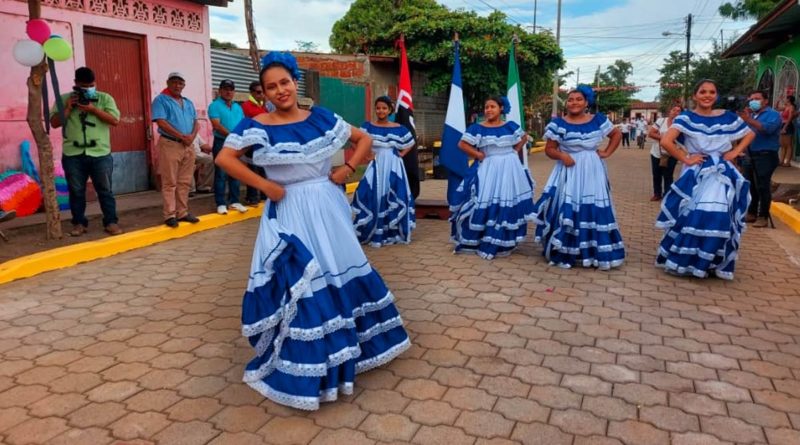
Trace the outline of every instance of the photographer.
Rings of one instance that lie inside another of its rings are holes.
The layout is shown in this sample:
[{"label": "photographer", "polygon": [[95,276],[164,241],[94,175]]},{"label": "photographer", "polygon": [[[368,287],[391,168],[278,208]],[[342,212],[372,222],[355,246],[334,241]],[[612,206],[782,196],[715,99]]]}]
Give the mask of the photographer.
[{"label": "photographer", "polygon": [[50,123],[55,129],[65,125],[64,133],[62,162],[69,190],[69,200],[72,217],[72,230],[68,233],[72,236],[80,236],[87,232],[88,220],[85,215],[86,203],[86,186],[88,178],[92,180],[103,215],[103,224],[107,233],[111,235],[117,235],[124,233],[118,224],[115,199],[112,190],[113,159],[111,155],[110,138],[110,127],[118,125],[120,113],[113,98],[109,94],[97,91],[94,71],[86,67],[80,67],[75,72],[75,85],[72,93],[62,95],[64,123],[55,105],[51,108]]},{"label": "photographer", "polygon": [[749,95],[747,106],[739,114],[756,135],[746,154],[745,158],[742,162],[743,175],[751,182],[750,190],[752,200],[745,221],[758,228],[767,226],[771,201],[771,182],[772,176],[779,163],[778,154],[780,147],[780,141],[781,119],[780,114],[768,105],[768,96],[762,91],[754,91]]}]

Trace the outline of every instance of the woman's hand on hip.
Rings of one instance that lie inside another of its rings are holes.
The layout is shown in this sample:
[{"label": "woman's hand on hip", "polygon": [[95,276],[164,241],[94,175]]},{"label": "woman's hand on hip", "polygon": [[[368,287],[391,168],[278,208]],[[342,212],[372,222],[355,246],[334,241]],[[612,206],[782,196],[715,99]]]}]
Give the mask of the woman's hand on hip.
[{"label": "woman's hand on hip", "polygon": [[689,155],[685,157],[682,161],[685,165],[689,166],[698,165],[702,164],[705,160],[705,156],[704,155],[696,154],[692,154],[694,155]]},{"label": "woman's hand on hip", "polygon": [[575,165],[575,160],[568,154],[564,153],[562,157],[561,156],[561,160],[565,167],[571,167]]}]

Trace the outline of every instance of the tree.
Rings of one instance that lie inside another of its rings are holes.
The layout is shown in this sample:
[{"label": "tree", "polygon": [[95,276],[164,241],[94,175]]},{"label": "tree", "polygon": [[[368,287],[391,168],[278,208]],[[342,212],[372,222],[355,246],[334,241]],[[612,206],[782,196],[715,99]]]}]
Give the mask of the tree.
[{"label": "tree", "polygon": [[496,11],[483,18],[474,12],[461,10],[450,10],[433,0],[355,0],[345,15],[334,24],[329,43],[334,51],[341,53],[359,53],[397,56],[395,41],[404,34],[409,61],[424,65],[429,82],[425,89],[425,94],[434,94],[446,91],[451,82],[453,49],[452,40],[455,33],[460,33],[462,77],[466,103],[471,107],[479,107],[487,95],[505,92],[509,49],[514,33],[519,37],[516,54],[522,85],[524,102],[531,103],[551,88],[554,72],[565,64],[562,53],[553,36],[547,33],[531,34],[522,28],[507,23],[505,14]]},{"label": "tree", "polygon": [[296,47],[296,51],[305,52],[319,52],[319,45],[312,41],[295,40]]},{"label": "tree", "polygon": [[238,48],[238,47],[235,43],[224,41],[218,40],[214,38],[210,38],[210,47],[213,48],[223,49],[234,48]]},{"label": "tree", "polygon": [[621,112],[630,107],[633,95],[639,90],[627,80],[633,73],[633,67],[631,63],[623,60],[616,60],[613,64],[608,66],[604,72],[598,72],[595,76],[595,85],[599,87],[599,92],[597,96],[598,110],[604,113],[615,112]]},{"label": "tree", "polygon": [[672,51],[664,61],[662,67],[658,70],[661,75],[659,79],[660,87],[660,91],[658,97],[662,109],[669,109],[673,104],[682,102],[683,96],[683,86],[690,81],[686,78],[685,63],[685,53],[680,51]]},{"label": "tree", "polygon": [[[60,216],[60,211],[56,196],[53,151],[50,139],[44,128],[42,102],[42,85],[46,80],[48,68],[47,57],[42,62],[35,66],[31,67],[30,74],[27,80],[28,98],[27,121],[37,147],[44,199],[47,232],[46,239],[50,240],[63,238]],[[29,20],[41,18],[41,0],[28,0]]]},{"label": "tree", "polygon": [[763,17],[783,0],[737,0],[734,2],[726,2],[719,7],[719,11],[722,16],[730,18],[734,20],[747,19],[753,18],[758,19]]},{"label": "tree", "polygon": [[[754,87],[757,70],[757,60],[752,56],[748,56],[722,59],[723,46],[718,42],[714,42],[713,48],[709,53],[696,57],[691,61],[689,86],[701,79],[713,79],[717,84],[719,95],[745,95]],[[664,61],[664,65],[659,69],[661,86],[659,97],[662,107],[666,108],[682,97],[682,91],[685,80],[683,52],[673,51]]]}]

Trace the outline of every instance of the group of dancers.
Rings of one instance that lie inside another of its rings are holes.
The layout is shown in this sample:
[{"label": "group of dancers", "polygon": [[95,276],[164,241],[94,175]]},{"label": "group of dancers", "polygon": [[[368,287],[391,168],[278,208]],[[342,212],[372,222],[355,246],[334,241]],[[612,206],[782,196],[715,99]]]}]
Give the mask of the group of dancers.
[{"label": "group of dancers", "polygon": [[[242,121],[227,138],[215,163],[234,177],[264,192],[268,199],[255,244],[242,311],[242,330],[257,354],[245,367],[244,381],[267,398],[295,408],[313,410],[343,394],[352,394],[355,375],[391,361],[411,345],[392,295],[361,249],[360,243],[376,246],[409,242],[414,225],[414,204],[400,157],[414,145],[413,137],[405,128],[388,121],[392,102],[383,96],[376,103],[377,120],[355,129],[334,113],[318,106],[304,111],[297,106],[298,67],[293,55],[271,51],[263,58],[260,79],[266,95],[277,110]],[[607,269],[623,264],[624,247],[614,213],[604,159],[614,153],[622,136],[604,115],[585,112],[592,101],[591,88],[578,88],[568,94],[566,116],[554,119],[546,129],[546,154],[557,162],[537,203],[533,201],[533,180],[518,158],[528,139],[517,124],[501,119],[509,110],[507,101],[494,97],[484,101],[485,120],[466,129],[459,147],[476,160],[459,188],[459,201],[452,206],[451,233],[457,251],[475,252],[486,259],[509,254],[526,236],[528,221],[537,223],[535,238],[544,245],[544,254],[551,263],[565,267],[577,265]],[[661,141],[667,151],[688,166],[663,202],[657,224],[666,231],[658,252],[658,264],[673,273],[705,276],[712,271],[722,278],[731,278],[748,199],[748,184],[729,162],[751,141],[753,135],[735,114],[713,110],[717,89],[712,81],[702,81],[695,90],[696,110],[680,115]],[[341,186],[371,152],[375,152],[350,205]],[[345,164],[332,170],[331,157],[350,142],[356,150]],[[266,179],[252,172],[242,160],[264,167]],[[674,142],[680,137],[689,154],[681,152]],[[609,136],[609,146],[601,150],[598,145]]]}]

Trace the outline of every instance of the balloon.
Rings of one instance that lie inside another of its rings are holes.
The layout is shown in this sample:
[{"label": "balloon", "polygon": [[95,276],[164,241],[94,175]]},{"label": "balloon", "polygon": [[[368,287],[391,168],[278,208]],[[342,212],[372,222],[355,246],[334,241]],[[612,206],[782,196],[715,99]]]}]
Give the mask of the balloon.
[{"label": "balloon", "polygon": [[47,22],[41,19],[34,19],[27,22],[26,28],[26,32],[29,37],[40,44],[42,44],[51,37],[51,31],[49,26]]},{"label": "balloon", "polygon": [[69,59],[72,57],[73,51],[71,45],[64,38],[55,38],[51,37],[45,42],[43,46],[45,54],[50,58],[56,61],[64,61]]},{"label": "balloon", "polygon": [[16,61],[22,65],[30,67],[38,65],[44,57],[44,51],[42,45],[32,40],[26,40],[18,40],[13,48],[13,56]]}]

